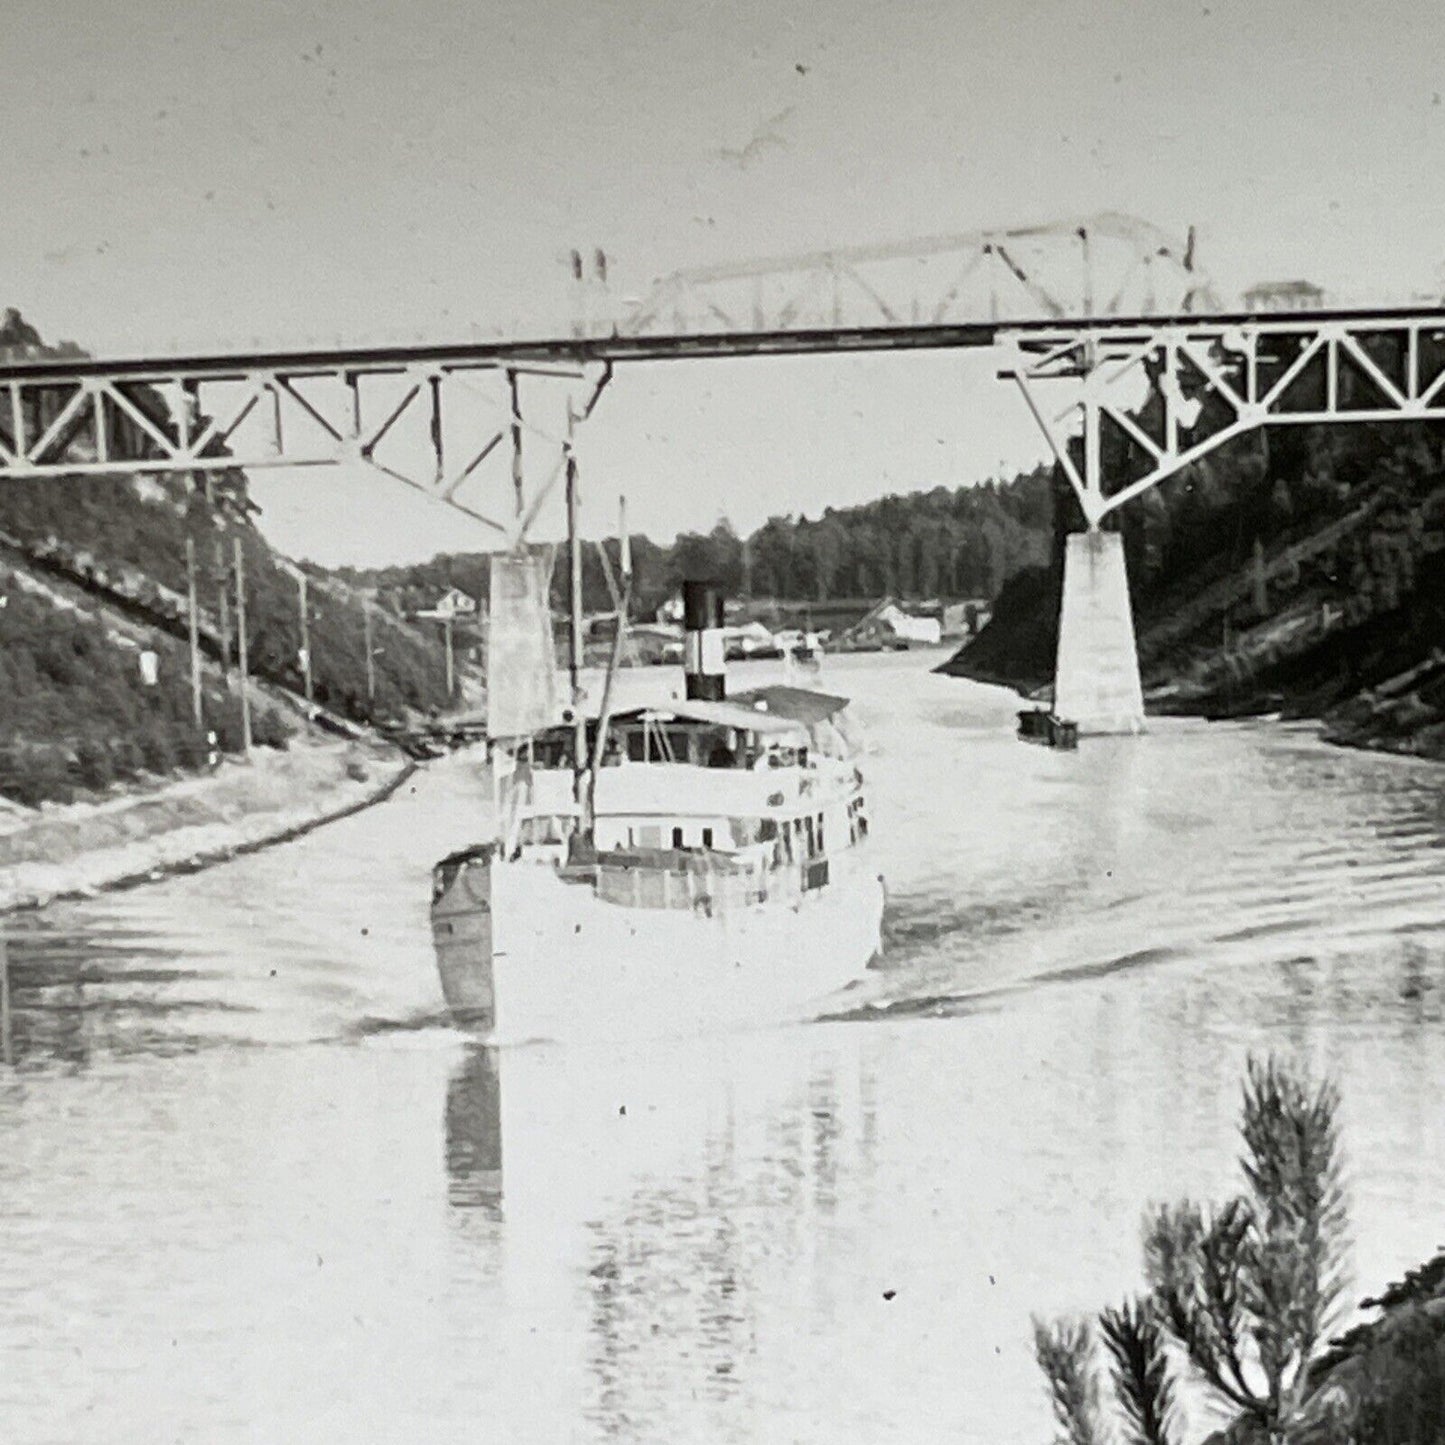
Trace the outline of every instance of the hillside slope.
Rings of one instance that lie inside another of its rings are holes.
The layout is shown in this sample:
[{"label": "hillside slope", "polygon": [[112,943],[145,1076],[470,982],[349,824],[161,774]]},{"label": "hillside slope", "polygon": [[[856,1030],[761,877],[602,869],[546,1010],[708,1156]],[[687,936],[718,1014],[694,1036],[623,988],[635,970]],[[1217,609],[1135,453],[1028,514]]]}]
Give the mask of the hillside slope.
[{"label": "hillside slope", "polygon": [[[1445,601],[1441,567],[1445,544],[1445,428],[1398,425],[1289,429],[1241,438],[1121,511],[1145,689],[1152,709],[1217,716],[1272,711],[1324,718],[1327,735],[1338,741],[1445,757]],[[1082,524],[1070,493],[1056,485],[1054,562],[1015,574],[1001,591],[991,624],[944,666],[944,671],[1034,690],[1050,683],[1056,642],[1062,537]]]},{"label": "hillside slope", "polygon": [[[212,731],[222,753],[241,746],[234,554],[239,544],[244,575],[250,674],[261,685],[255,698],[254,739],[274,748],[307,723],[301,711],[286,702],[304,687],[297,568],[274,554],[259,528],[242,473],[227,470],[205,483],[174,477],[88,477],[0,485],[0,794],[27,805],[101,792],[110,786],[209,766]],[[443,649],[386,608],[372,608],[368,623],[360,592],[310,566],[308,624],[315,702],[330,713],[358,724],[437,711],[449,703]],[[202,724],[193,719],[187,635],[187,545],[196,556],[200,640],[205,659]],[[13,310],[0,319],[0,351],[31,356],[52,354]],[[141,656],[153,652],[158,663],[154,682],[142,676]],[[367,627],[372,633],[370,671],[367,664]],[[29,427],[46,422],[42,408]]]}]

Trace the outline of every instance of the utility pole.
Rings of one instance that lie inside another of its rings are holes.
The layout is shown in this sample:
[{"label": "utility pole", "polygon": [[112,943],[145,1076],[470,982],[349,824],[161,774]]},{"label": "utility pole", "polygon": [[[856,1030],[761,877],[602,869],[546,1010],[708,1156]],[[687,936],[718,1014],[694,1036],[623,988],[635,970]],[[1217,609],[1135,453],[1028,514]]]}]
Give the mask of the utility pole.
[{"label": "utility pole", "polygon": [[509,368],[507,373],[510,415],[511,469],[516,515],[521,518],[524,509],[523,443],[518,376],[516,368]]},{"label": "utility pole", "polygon": [[[578,530],[578,473],[574,443],[575,420],[569,403],[566,436],[564,447],[566,516],[569,551],[569,598],[570,636],[569,663],[571,703],[574,719],[574,796],[581,808],[585,803],[584,773],[586,748],[586,722],[583,709],[582,676],[584,655],[583,644],[583,578],[581,545]],[[581,821],[584,834],[590,829],[591,819],[584,816]]]},{"label": "utility pole", "polygon": [[202,673],[199,646],[199,627],[195,546],[194,539],[188,535],[186,541],[187,596],[188,612],[188,635],[193,718],[198,729],[204,726],[203,712]]},{"label": "utility pole", "polygon": [[369,703],[374,703],[375,693],[375,678],[372,619],[369,595],[363,598],[364,637],[365,641],[367,694]]},{"label": "utility pole", "polygon": [[229,677],[231,646],[230,608],[228,590],[228,568],[226,564],[224,544],[224,527],[216,535],[214,543],[215,578],[219,597],[219,621],[221,636],[221,659],[220,664],[223,683],[229,686]]},{"label": "utility pole", "polygon": [[300,625],[300,660],[302,665],[304,685],[304,694],[309,708],[313,703],[313,681],[311,652],[309,642],[309,612],[306,574],[298,568],[296,575],[299,596],[298,601]]},{"label": "utility pole", "polygon": [[250,704],[248,685],[248,660],[242,538],[238,534],[233,537],[233,549],[235,580],[238,645],[238,661],[241,705],[243,750],[248,760],[252,750],[252,738]]},{"label": "utility pole", "polygon": [[0,933],[0,1058],[8,1068],[14,1065],[9,966],[7,943],[4,936]]}]

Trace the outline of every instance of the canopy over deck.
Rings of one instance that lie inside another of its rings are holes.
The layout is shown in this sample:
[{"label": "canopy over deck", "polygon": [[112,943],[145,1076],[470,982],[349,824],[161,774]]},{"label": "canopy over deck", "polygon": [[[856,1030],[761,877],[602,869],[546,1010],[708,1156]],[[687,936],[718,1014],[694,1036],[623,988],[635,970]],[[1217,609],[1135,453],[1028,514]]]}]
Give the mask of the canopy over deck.
[{"label": "canopy over deck", "polygon": [[769,685],[734,695],[732,702],[736,705],[780,719],[786,719],[806,727],[811,727],[830,719],[848,706],[848,699],[836,695],[785,685]]},{"label": "canopy over deck", "polygon": [[613,723],[645,720],[694,722],[772,736],[795,735],[806,728],[799,719],[778,715],[768,710],[743,705],[737,701],[712,701],[689,699],[660,705],[633,709],[616,715]]}]

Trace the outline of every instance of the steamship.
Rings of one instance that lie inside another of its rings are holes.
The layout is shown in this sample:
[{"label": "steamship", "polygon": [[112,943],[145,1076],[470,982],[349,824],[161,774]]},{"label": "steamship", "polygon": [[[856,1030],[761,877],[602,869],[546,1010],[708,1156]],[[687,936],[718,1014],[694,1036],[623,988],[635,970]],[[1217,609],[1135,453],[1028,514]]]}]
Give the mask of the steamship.
[{"label": "steamship", "polygon": [[725,680],[721,595],[709,583],[684,584],[685,698],[611,714],[609,673],[599,717],[580,717],[492,742],[495,836],[442,860],[434,869],[431,920],[442,989],[454,1021],[501,1043],[543,1039],[674,1036],[815,1017],[832,995],[862,973],[879,949],[885,890],[868,857],[869,805],[844,697],[795,686],[759,687],[729,698]]}]

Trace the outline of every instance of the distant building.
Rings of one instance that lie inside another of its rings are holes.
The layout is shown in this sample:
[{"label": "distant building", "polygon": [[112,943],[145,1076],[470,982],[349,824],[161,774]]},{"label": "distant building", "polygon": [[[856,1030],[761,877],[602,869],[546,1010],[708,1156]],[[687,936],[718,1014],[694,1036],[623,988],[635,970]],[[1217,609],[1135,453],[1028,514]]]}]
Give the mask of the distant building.
[{"label": "distant building", "polygon": [[474,598],[455,587],[446,591],[431,608],[420,610],[413,615],[419,618],[441,620],[470,620],[478,614],[478,604]]},{"label": "distant building", "polygon": [[726,627],[724,631],[724,645],[727,657],[738,658],[770,654],[777,652],[777,644],[771,631],[758,620]]},{"label": "distant building", "polygon": [[1242,298],[1244,309],[1251,312],[1275,313],[1284,312],[1304,312],[1323,309],[1326,303],[1324,289],[1302,279],[1276,282],[1262,283],[1245,291]]},{"label": "distant building", "polygon": [[892,597],[884,599],[844,634],[844,642],[856,645],[878,644],[885,647],[934,646],[941,641],[943,631],[940,617],[925,617],[905,612]]}]

